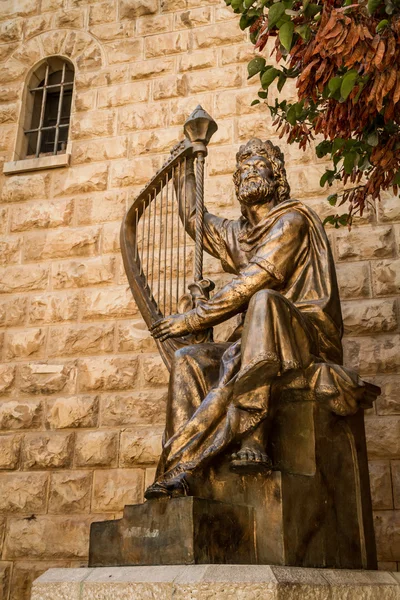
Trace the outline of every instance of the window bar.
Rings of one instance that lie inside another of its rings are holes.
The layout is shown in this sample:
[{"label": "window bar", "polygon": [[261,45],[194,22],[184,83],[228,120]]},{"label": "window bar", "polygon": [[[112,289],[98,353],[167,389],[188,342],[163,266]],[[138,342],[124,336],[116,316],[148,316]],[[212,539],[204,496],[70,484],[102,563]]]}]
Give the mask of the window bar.
[{"label": "window bar", "polygon": [[61,83],[57,114],[56,128],[55,135],[53,155],[57,155],[57,151],[59,135],[59,128],[61,117],[62,107],[64,92],[64,88],[66,69],[66,64],[64,61],[63,65]]},{"label": "window bar", "polygon": [[38,131],[38,135],[36,147],[36,157],[39,157],[40,153],[40,149],[42,140],[42,131],[44,121],[45,109],[47,94],[47,87],[49,72],[49,64],[46,64],[46,68],[45,75],[43,90],[41,110]]}]

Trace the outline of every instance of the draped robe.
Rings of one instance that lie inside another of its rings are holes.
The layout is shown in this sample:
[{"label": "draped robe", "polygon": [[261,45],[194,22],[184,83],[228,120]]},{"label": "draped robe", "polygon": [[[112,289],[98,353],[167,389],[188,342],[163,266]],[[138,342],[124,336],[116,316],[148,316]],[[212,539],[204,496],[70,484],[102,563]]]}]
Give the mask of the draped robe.
[{"label": "draped robe", "polygon": [[[263,220],[253,227],[242,217],[237,220],[227,220],[206,212],[204,222],[204,247],[212,255],[219,258],[225,271],[236,274],[234,278],[208,301],[203,301],[187,315],[192,326],[203,329],[229,319],[233,315],[241,313],[243,322],[226,343],[210,343],[187,346],[177,351],[172,365],[163,449],[157,472],[157,479],[202,468],[215,456],[250,433],[264,421],[271,418],[280,394],[270,391],[277,382],[289,380],[294,387],[314,390],[316,397],[328,403],[331,410],[342,415],[356,413],[363,390],[363,383],[356,374],[342,366],[342,318],[334,263],[328,239],[319,217],[307,206],[296,200],[288,200],[275,206]],[[194,226],[194,214],[188,220],[189,234]]]}]

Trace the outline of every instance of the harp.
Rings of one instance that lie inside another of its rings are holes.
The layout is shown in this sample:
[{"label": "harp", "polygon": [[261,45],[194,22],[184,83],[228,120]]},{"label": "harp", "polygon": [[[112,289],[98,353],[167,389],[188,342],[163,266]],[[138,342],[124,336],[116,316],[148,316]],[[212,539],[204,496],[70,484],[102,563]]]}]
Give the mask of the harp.
[{"label": "harp", "polygon": [[[184,124],[185,139],[178,143],[171,151],[171,155],[136,198],[123,219],[121,230],[121,250],[125,269],[133,296],[148,328],[161,317],[189,310],[201,299],[207,298],[214,285],[210,280],[203,278],[203,226],[204,204],[204,169],[208,143],[217,129],[217,124],[199,105]],[[211,332],[170,339],[163,342],[157,341],[158,348],[166,365],[170,370],[173,353],[180,347],[210,339]],[[193,191],[188,182],[189,178],[192,182],[195,177],[195,225],[194,240],[186,233],[189,195]]]}]

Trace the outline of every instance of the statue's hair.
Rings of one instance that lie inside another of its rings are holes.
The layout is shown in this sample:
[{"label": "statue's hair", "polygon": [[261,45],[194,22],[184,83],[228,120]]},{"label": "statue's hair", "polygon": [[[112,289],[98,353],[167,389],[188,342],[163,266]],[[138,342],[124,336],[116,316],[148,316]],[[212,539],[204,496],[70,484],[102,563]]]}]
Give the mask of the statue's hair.
[{"label": "statue's hair", "polygon": [[236,170],[233,176],[236,192],[238,192],[240,183],[240,176],[239,169],[243,161],[252,156],[262,156],[266,158],[270,164],[272,169],[277,188],[277,202],[279,203],[290,198],[290,187],[287,180],[286,172],[284,162],[284,156],[280,148],[268,140],[264,142],[257,138],[253,138],[245,145],[241,145],[236,156]]}]

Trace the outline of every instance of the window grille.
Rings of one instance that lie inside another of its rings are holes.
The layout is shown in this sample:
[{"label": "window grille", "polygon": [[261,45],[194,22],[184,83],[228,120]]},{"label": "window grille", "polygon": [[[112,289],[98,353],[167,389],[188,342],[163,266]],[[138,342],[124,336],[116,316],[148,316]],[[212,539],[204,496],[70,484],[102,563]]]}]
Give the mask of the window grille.
[{"label": "window grille", "polygon": [[[31,96],[32,116],[29,129],[24,132],[27,139],[27,146],[26,157],[49,155],[54,155],[66,152],[70,120],[74,74],[73,65],[65,60],[58,58],[52,63],[51,58],[44,64],[40,70],[42,78],[44,66],[44,78],[28,89]],[[38,73],[34,79],[38,82]]]}]

